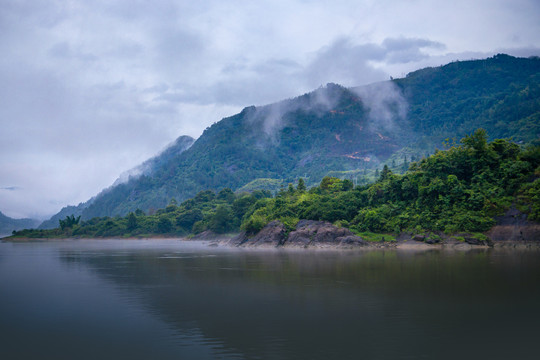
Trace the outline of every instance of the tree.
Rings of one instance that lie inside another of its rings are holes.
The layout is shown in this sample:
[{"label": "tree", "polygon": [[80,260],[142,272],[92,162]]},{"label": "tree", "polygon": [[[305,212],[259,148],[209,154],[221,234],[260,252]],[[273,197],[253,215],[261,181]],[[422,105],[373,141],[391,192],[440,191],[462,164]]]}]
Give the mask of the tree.
[{"label": "tree", "polygon": [[208,226],[208,228],[216,233],[225,233],[229,231],[232,231],[235,227],[234,215],[231,206],[222,204],[218,206],[215,213],[211,217]]},{"label": "tree", "polygon": [[306,190],[306,186],[303,178],[299,178],[297,188],[298,192],[305,192]]},{"label": "tree", "polygon": [[287,191],[289,195],[291,195],[295,193],[295,190],[292,184],[293,183],[289,183],[288,185],[288,189]]},{"label": "tree", "polygon": [[59,220],[59,224],[62,230],[66,229],[67,228],[71,228],[79,223],[81,216],[78,216],[76,219],[73,214],[69,216],[68,216],[63,220]]},{"label": "tree", "polygon": [[137,226],[137,219],[134,213],[132,212],[130,212],[128,216],[127,223],[127,229],[131,231],[135,229]]},{"label": "tree", "polygon": [[335,184],[337,184],[341,183],[341,180],[337,178],[328,176],[325,176],[321,181],[320,185],[320,189],[323,190],[328,190],[333,189],[335,188]]},{"label": "tree", "polygon": [[165,217],[161,217],[158,222],[157,227],[157,229],[156,229],[158,233],[167,233],[171,231],[173,227],[172,223],[169,219]]},{"label": "tree", "polygon": [[172,198],[169,203],[169,204],[165,209],[165,211],[171,213],[169,212],[174,212],[177,208],[177,204],[178,204],[175,198]]},{"label": "tree", "polygon": [[487,148],[487,132],[483,129],[478,129],[471,135],[466,135],[461,141],[465,146],[473,149],[479,152],[484,152]]},{"label": "tree", "polygon": [[383,169],[380,175],[379,181],[383,181],[388,179],[392,173],[389,169],[387,165],[384,165]]},{"label": "tree", "polygon": [[229,203],[232,203],[235,199],[235,195],[233,191],[229,188],[224,188],[218,193],[217,197],[219,200],[223,200]]},{"label": "tree", "polygon": [[351,180],[347,179],[344,179],[342,182],[342,191],[349,191],[353,189],[354,188],[354,184]]},{"label": "tree", "polygon": [[203,215],[200,209],[192,209],[184,212],[177,216],[176,221],[176,225],[181,227],[187,230],[191,230],[194,224],[199,221],[203,220]]}]

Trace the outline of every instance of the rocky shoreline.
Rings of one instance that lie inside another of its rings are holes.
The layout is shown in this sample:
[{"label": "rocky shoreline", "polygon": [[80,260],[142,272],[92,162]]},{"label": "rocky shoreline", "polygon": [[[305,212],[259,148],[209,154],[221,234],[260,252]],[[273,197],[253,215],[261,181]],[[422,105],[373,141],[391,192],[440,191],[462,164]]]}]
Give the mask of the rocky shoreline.
[{"label": "rocky shoreline", "polygon": [[293,231],[287,231],[285,225],[278,221],[272,221],[256,234],[249,236],[244,232],[232,237],[224,238],[216,234],[205,232],[193,238],[197,240],[210,240],[213,246],[228,246],[244,248],[342,249],[371,249],[375,248],[422,249],[435,249],[439,248],[463,250],[477,248],[501,248],[540,249],[540,225],[528,221],[520,214],[505,214],[491,230],[484,234],[459,233],[450,235],[438,232],[431,232],[418,234],[402,233],[393,241],[384,241],[384,237],[378,242],[368,241],[355,234],[347,228],[337,227],[328,222],[308,220],[300,220]]},{"label": "rocky shoreline", "polygon": [[[211,246],[270,249],[274,248],[307,249],[410,249],[418,250],[439,249],[452,249],[461,250],[485,248],[516,249],[535,249],[540,250],[540,224],[527,220],[526,215],[513,208],[503,215],[495,218],[497,224],[484,234],[460,233],[449,235],[439,232],[410,233],[404,232],[395,238],[380,236],[383,241],[369,241],[355,234],[349,229],[336,226],[328,222],[309,220],[300,220],[292,231],[288,231],[283,223],[276,221],[272,221],[256,234],[250,235],[245,233],[224,235],[207,231],[188,238],[180,238],[184,241],[205,241]],[[47,241],[53,239],[21,238],[5,238],[1,241],[26,242],[24,241]],[[159,238],[164,239],[169,238],[164,236]]]}]

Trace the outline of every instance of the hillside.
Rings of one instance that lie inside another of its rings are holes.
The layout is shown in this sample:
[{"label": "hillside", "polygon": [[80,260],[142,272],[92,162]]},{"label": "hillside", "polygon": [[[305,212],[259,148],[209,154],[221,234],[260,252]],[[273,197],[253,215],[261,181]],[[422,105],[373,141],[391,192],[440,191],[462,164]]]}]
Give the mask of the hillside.
[{"label": "hillside", "polygon": [[439,67],[420,70],[409,74],[405,78],[349,89],[332,84],[296,98],[261,107],[247,107],[241,113],[224,119],[207,128],[198,140],[188,149],[162,161],[153,171],[132,178],[106,190],[84,205],[80,213],[84,219],[100,216],[124,215],[137,209],[148,211],[166,206],[173,197],[179,201],[192,197],[201,190],[228,188],[235,190],[242,187],[249,190],[251,183],[262,189],[267,184],[285,184],[303,176],[309,185],[317,184],[326,175],[351,178],[361,182],[375,179],[378,171],[386,162],[394,171],[406,168],[409,161],[419,159],[442,147],[445,138],[459,139],[479,128],[488,128],[490,138],[512,138],[519,143],[526,143],[538,138],[540,133],[540,58],[515,58],[504,54],[489,59],[458,62]]},{"label": "hillside", "polygon": [[114,190],[117,186],[136,178],[143,176],[151,176],[163,167],[170,167],[170,164],[175,162],[178,156],[187,149],[194,143],[195,139],[188,136],[180,136],[164,150],[158,155],[147,160],[138,166],[121,175],[110,188],[104,190],[96,196],[76,206],[67,206],[61,209],[61,211],[39,225],[39,229],[49,229],[56,228],[59,224],[59,220],[63,219],[70,215],[81,216],[85,210],[97,200],[102,201],[101,199],[106,198],[107,193]]},{"label": "hillside", "polygon": [[7,216],[0,212],[0,237],[11,235],[12,231],[16,230],[27,229],[33,228],[39,224],[39,220],[29,219],[14,219]]},{"label": "hillside", "polygon": [[24,230],[14,234],[14,238],[97,237],[122,237],[177,236],[196,235],[208,239],[227,233],[244,232],[234,239],[231,244],[251,246],[290,246],[324,245],[364,246],[367,242],[392,241],[399,236],[435,244],[444,240],[454,244],[464,241],[476,245],[487,245],[491,240],[504,241],[539,241],[540,230],[540,146],[529,145],[523,148],[509,140],[497,139],[488,143],[485,129],[479,129],[447,150],[441,151],[412,164],[404,175],[396,175],[385,165],[376,182],[356,187],[351,180],[325,176],[319,184],[308,190],[303,179],[299,179],[296,187],[291,184],[273,197],[268,190],[257,190],[250,193],[235,193],[226,187],[217,193],[209,190],[199,192],[196,196],[181,203],[172,200],[166,207],[148,215],[139,210],[124,217],[103,217],[80,221],[79,217],[69,216],[59,222],[60,227],[52,230]]}]

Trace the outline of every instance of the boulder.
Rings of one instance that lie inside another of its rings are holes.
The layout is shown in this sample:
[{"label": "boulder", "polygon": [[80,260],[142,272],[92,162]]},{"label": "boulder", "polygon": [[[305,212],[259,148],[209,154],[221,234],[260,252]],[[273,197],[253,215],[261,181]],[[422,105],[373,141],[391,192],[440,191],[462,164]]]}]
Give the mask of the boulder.
[{"label": "boulder", "polygon": [[412,240],[420,242],[424,242],[426,237],[423,235],[414,235],[412,238]]},{"label": "boulder", "polygon": [[366,242],[360,237],[353,234],[349,229],[337,227],[328,222],[308,220],[302,220],[298,222],[295,230],[290,233],[285,243],[285,246],[295,247],[322,246],[334,245],[335,246],[361,246],[366,245]]},{"label": "boulder", "polygon": [[464,236],[464,239],[467,244],[474,245],[488,245],[488,242],[486,241],[481,240],[475,237],[469,236]]},{"label": "boulder", "polygon": [[239,246],[243,246],[248,247],[252,246],[261,247],[276,247],[283,244],[285,240],[286,236],[286,231],[285,227],[281,222],[277,221],[273,221],[268,224],[256,234],[252,237],[247,237],[244,233],[239,235],[235,240]]}]

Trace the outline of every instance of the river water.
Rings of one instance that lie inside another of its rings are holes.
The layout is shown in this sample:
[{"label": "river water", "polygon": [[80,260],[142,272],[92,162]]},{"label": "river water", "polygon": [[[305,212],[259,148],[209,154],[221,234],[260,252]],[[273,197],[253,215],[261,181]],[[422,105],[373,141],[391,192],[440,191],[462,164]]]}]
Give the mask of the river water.
[{"label": "river water", "polygon": [[244,250],[209,247],[205,244],[170,240],[72,240],[37,243],[0,243],[0,359],[412,359],[537,359],[540,353],[540,252],[536,251],[389,251]]}]

